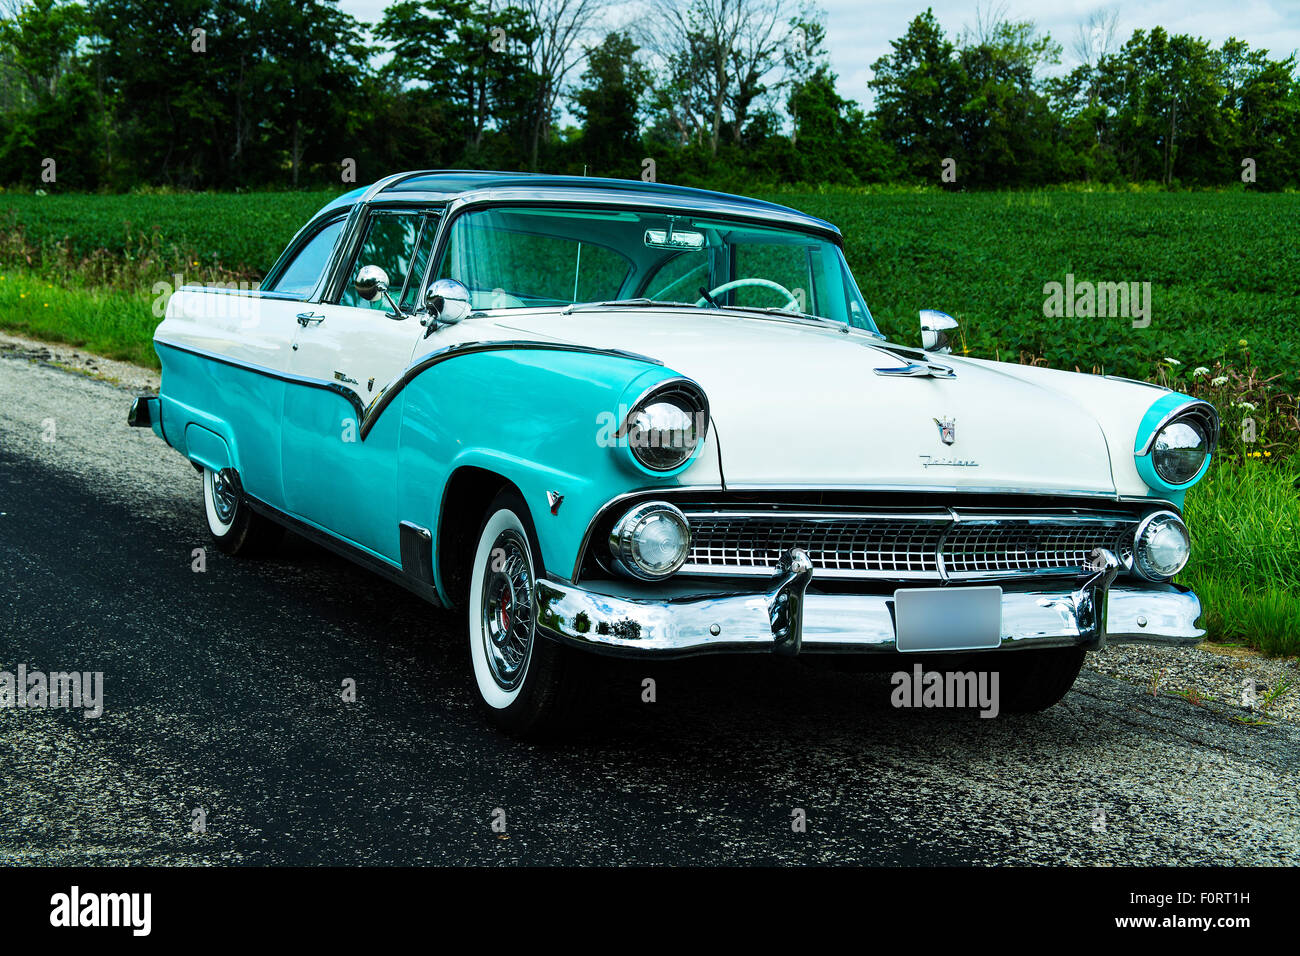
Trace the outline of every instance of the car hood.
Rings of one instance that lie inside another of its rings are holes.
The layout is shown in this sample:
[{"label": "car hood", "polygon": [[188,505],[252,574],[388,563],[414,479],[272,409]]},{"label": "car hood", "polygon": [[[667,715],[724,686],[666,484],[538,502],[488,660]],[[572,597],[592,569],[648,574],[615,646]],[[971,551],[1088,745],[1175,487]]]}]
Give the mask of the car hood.
[{"label": "car hood", "polygon": [[[1067,493],[1116,493],[1109,452],[1099,421],[1076,398],[1016,375],[1017,366],[944,355],[926,357],[956,370],[956,379],[880,376],[873,370],[907,364],[908,359],[881,347],[883,342],[865,334],[776,318],[699,310],[631,310],[511,315],[496,320],[501,329],[534,337],[631,351],[650,356],[699,383],[708,395],[726,487],[891,487],[925,489],[987,489]],[[945,443],[943,423],[951,423],[951,444]]]}]

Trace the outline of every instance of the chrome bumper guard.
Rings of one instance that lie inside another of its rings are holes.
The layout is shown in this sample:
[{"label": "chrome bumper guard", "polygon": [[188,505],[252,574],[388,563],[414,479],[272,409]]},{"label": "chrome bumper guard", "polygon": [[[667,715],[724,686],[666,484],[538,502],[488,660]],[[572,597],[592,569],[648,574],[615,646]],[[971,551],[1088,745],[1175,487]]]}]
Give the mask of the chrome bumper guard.
[{"label": "chrome bumper guard", "polygon": [[[626,657],[678,657],[722,652],[825,653],[896,653],[893,595],[809,592],[814,570],[807,554],[798,548],[785,552],[776,571],[763,590],[735,593],[682,593],[674,597],[616,595],[545,579],[537,583],[536,620],[539,632],[561,642],[599,652]],[[1120,563],[1112,552],[1099,549],[1074,588],[1004,590],[1002,597],[1002,638],[999,650],[1077,646],[1095,650],[1109,643],[1196,644],[1206,633],[1195,625],[1201,609],[1196,594],[1170,584],[1113,585]]]}]

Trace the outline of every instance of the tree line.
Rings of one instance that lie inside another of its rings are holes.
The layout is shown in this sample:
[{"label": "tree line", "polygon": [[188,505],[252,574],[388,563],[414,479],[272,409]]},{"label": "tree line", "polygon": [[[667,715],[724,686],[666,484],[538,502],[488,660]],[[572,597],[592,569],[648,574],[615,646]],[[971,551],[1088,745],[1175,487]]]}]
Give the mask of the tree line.
[{"label": "tree line", "polygon": [[0,184],[23,188],[117,190],[154,186],[194,189],[287,188],[371,181],[392,170],[426,167],[515,169],[645,178],[737,188],[758,183],[933,183],[958,188],[1029,187],[1068,182],[1291,188],[1300,185],[1300,86],[1294,53],[1280,58],[1231,38],[1221,45],[1154,27],[1118,41],[1114,14],[1098,14],[1080,24],[1066,71],[1061,44],[1029,22],[984,16],[956,35],[945,30],[930,10],[920,13],[872,66],[870,110],[841,95],[829,62],[824,15],[800,0],[666,0],[639,12],[610,0],[399,0],[374,24],[362,23],[326,0],[6,0],[0,3]]}]

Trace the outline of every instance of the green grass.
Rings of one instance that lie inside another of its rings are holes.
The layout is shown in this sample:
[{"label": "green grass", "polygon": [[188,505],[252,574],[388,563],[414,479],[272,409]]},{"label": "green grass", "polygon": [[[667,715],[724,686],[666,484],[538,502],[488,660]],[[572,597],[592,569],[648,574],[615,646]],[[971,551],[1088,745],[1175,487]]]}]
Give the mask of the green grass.
[{"label": "green grass", "polygon": [[1194,545],[1193,561],[1179,581],[1197,592],[1206,613],[1202,623],[1216,640],[1244,642],[1271,654],[1300,654],[1300,492],[1300,460],[1273,463],[1250,459],[1215,464],[1205,479],[1187,496],[1185,513]]},{"label": "green grass", "polygon": [[[1196,553],[1182,580],[1201,594],[1212,638],[1246,643],[1272,654],[1300,654],[1300,498],[1297,487],[1295,395],[1300,391],[1300,265],[1292,228],[1300,219],[1300,194],[1045,191],[1008,193],[947,193],[929,189],[791,190],[759,196],[826,218],[842,228],[850,264],[880,326],[897,342],[918,342],[917,311],[927,307],[950,312],[962,322],[959,348],[973,355],[1150,379],[1212,399],[1225,415],[1226,450],[1186,503]],[[260,278],[301,224],[338,192],[254,194],[26,195],[0,193],[0,328],[156,367],[152,344],[154,284],[181,272],[185,283]],[[1071,273],[1080,281],[1152,283],[1151,326],[1137,329],[1125,318],[1044,318],[1044,286]],[[1244,446],[1237,437],[1246,416],[1259,420],[1259,443]],[[1230,372],[1228,384],[1211,389],[1209,381]],[[1199,364],[1214,370],[1198,380],[1190,375]]]},{"label": "green grass", "polygon": [[134,292],[108,288],[89,288],[79,283],[71,286],[39,278],[28,271],[0,271],[0,328],[42,340],[65,343],[108,357],[155,368],[160,367],[152,345],[153,332],[158,322],[151,310],[151,298],[147,292]]}]

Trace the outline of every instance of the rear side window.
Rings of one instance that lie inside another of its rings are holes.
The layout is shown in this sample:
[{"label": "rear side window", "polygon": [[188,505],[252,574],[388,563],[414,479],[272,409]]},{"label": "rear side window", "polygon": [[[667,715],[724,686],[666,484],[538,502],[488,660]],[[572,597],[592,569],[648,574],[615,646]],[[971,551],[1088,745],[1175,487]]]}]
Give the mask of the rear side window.
[{"label": "rear side window", "polygon": [[300,247],[286,268],[267,290],[293,295],[305,296],[313,290],[327,267],[332,251],[346,221],[341,218],[326,225]]}]

